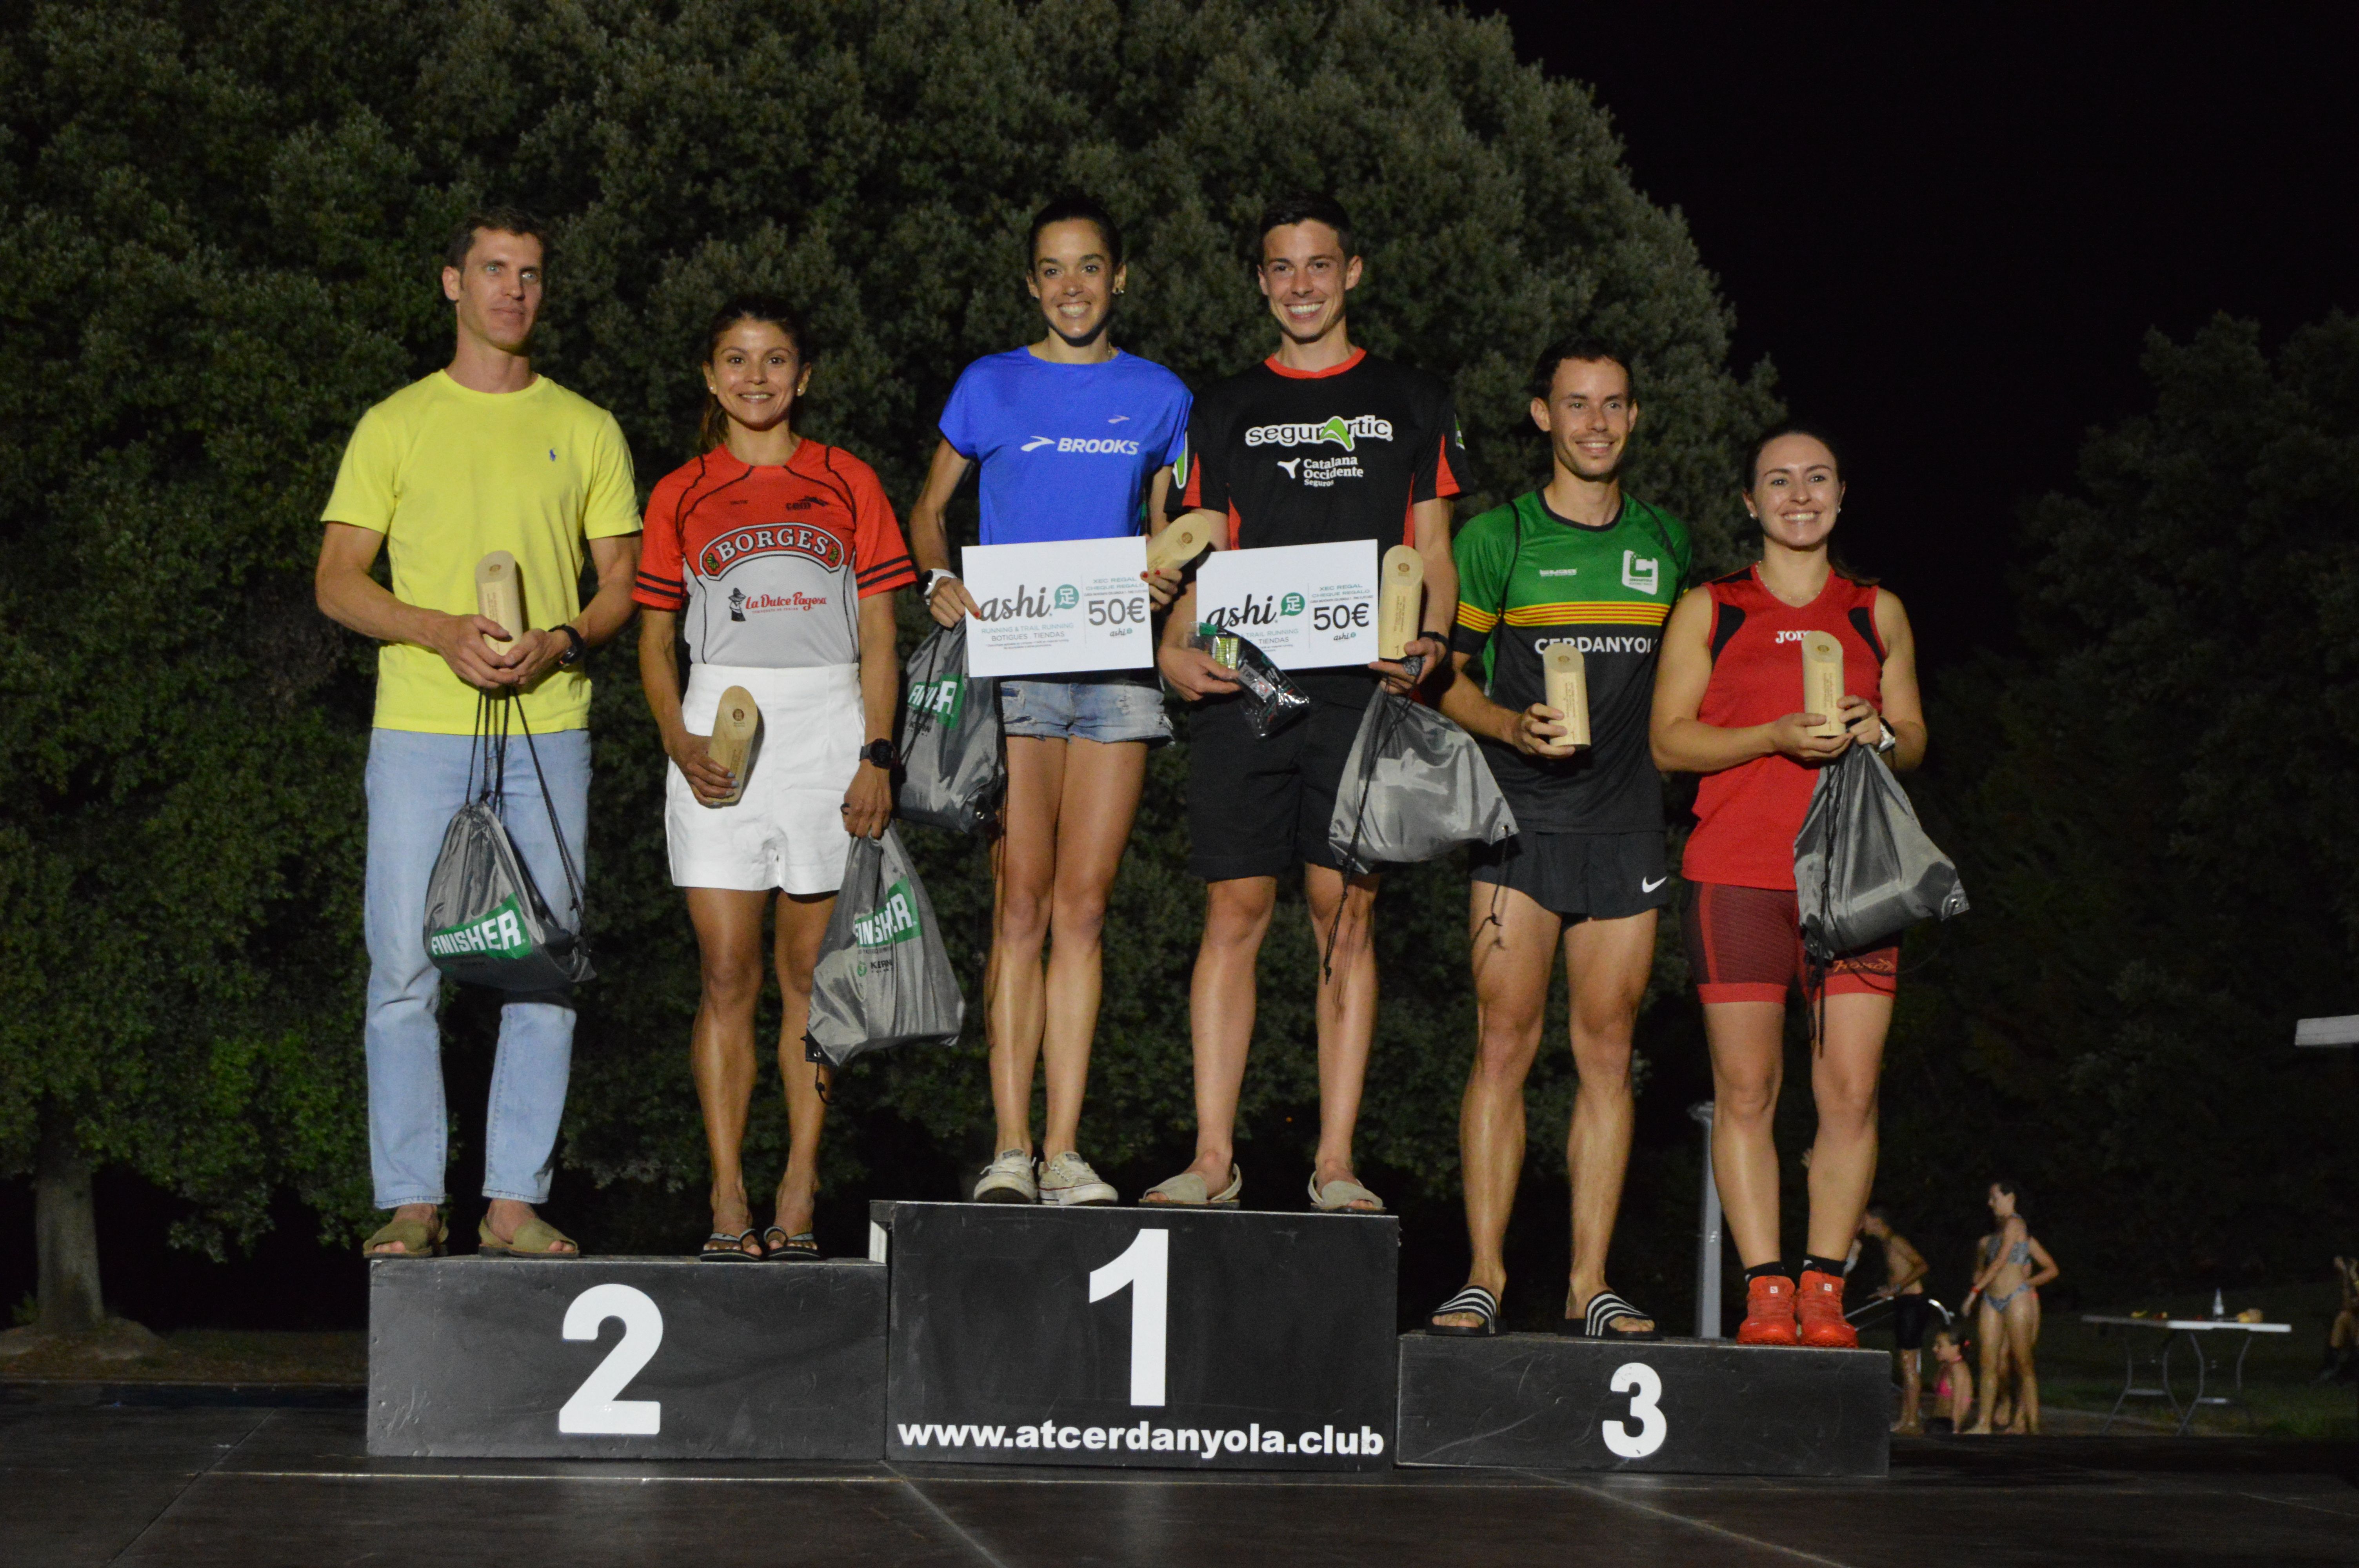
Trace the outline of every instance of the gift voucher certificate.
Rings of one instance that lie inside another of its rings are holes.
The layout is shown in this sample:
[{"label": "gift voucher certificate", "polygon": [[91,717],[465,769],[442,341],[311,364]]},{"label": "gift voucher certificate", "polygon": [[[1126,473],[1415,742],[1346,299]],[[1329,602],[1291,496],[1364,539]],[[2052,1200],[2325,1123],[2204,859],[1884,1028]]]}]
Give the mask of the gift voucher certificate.
[{"label": "gift voucher certificate", "polygon": [[1136,536],[968,547],[962,552],[962,581],[980,609],[968,628],[968,674],[978,676],[1009,676],[1152,668],[1155,663],[1150,601],[1142,575],[1146,569],[1146,540]]},{"label": "gift voucher certificate", "polygon": [[1197,571],[1198,621],[1215,622],[1250,641],[1281,669],[1364,665],[1379,656],[1377,620],[1378,548],[1374,539],[1341,543],[1214,551]]}]

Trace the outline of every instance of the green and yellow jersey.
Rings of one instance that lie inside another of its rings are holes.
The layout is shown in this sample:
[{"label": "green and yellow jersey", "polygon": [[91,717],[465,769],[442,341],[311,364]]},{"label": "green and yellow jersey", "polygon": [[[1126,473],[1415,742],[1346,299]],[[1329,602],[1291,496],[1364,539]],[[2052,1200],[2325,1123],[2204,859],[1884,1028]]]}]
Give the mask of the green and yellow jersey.
[{"label": "green and yellow jersey", "polygon": [[1495,702],[1517,712],[1544,700],[1543,650],[1568,641],[1583,653],[1593,746],[1571,759],[1538,759],[1486,739],[1483,743],[1495,777],[1523,827],[1549,832],[1618,833],[1659,829],[1663,825],[1659,781],[1648,753],[1647,729],[1660,633],[1691,566],[1691,542],[1684,524],[1666,512],[1625,495],[1614,521],[1600,528],[1575,524],[1552,513],[1537,491],[1473,518],[1458,532],[1453,548],[1460,581],[1460,602],[1451,641],[1454,651],[1474,655],[1468,667]]}]

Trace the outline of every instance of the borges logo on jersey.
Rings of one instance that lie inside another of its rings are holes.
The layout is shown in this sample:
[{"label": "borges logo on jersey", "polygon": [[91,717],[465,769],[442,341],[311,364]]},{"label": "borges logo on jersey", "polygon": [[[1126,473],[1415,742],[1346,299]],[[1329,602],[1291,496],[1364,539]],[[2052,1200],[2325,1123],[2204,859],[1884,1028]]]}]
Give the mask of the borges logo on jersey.
[{"label": "borges logo on jersey", "polygon": [[844,558],[843,542],[830,530],[807,525],[787,524],[773,526],[739,528],[716,536],[700,554],[698,566],[701,576],[716,577],[738,561],[752,557],[777,553],[799,554],[816,560],[831,570],[842,568]]},{"label": "borges logo on jersey", "polygon": [[1346,452],[1354,450],[1357,440],[1370,439],[1389,441],[1394,438],[1391,422],[1372,415],[1348,418],[1335,416],[1319,423],[1286,423],[1251,427],[1245,432],[1246,447],[1271,445],[1288,447],[1331,443],[1341,446]]}]

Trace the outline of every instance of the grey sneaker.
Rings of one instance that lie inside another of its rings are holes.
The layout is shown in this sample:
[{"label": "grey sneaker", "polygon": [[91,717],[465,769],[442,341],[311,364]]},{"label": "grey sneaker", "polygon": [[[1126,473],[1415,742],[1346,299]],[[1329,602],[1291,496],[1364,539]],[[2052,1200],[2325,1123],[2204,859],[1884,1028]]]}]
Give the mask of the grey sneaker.
[{"label": "grey sneaker", "polygon": [[1114,1186],[1100,1180],[1091,1166],[1078,1152],[1068,1151],[1043,1162],[1038,1171],[1038,1193],[1041,1203],[1070,1206],[1114,1205],[1120,1201]]},{"label": "grey sneaker", "polygon": [[973,1190],[973,1201],[987,1203],[1030,1204],[1039,1201],[1030,1153],[1022,1148],[1001,1151],[989,1166],[985,1167]]}]

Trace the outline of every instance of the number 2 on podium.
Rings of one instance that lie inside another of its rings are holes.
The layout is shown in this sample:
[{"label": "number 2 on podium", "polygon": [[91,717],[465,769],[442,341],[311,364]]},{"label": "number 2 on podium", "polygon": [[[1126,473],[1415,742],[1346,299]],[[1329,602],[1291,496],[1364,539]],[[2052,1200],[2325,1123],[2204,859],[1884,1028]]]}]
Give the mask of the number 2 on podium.
[{"label": "number 2 on podium", "polygon": [[629,1285],[608,1281],[583,1291],[570,1305],[561,1326],[562,1338],[571,1341],[594,1341],[609,1317],[621,1320],[625,1331],[617,1343],[559,1411],[559,1432],[567,1434],[657,1435],[660,1430],[660,1400],[622,1400],[615,1398],[656,1355],[664,1336],[661,1314],[652,1298]]},{"label": "number 2 on podium", "polygon": [[1169,1230],[1142,1229],[1124,1252],[1089,1275],[1089,1299],[1093,1303],[1129,1288],[1132,1292],[1129,1404],[1133,1406],[1165,1406],[1169,1279]]}]

